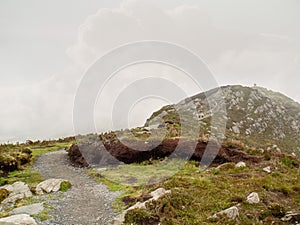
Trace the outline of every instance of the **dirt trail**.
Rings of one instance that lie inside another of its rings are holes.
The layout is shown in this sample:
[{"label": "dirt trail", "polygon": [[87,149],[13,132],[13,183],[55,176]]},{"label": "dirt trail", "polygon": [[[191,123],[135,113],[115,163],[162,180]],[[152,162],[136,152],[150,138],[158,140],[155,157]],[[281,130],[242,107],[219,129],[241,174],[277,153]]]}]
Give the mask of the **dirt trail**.
[{"label": "dirt trail", "polygon": [[42,174],[45,179],[52,178],[60,178],[69,180],[73,185],[71,189],[59,197],[59,194],[55,194],[54,198],[45,198],[46,203],[53,207],[52,219],[47,221],[41,222],[42,225],[89,225],[104,225],[109,224],[112,219],[115,215],[113,210],[111,207],[112,201],[117,197],[118,193],[109,192],[105,186],[96,182],[86,175],[86,169],[82,168],[75,168],[69,165],[69,163],[66,152],[67,151],[61,150],[59,151],[45,154],[37,159],[35,165],[35,169]]}]

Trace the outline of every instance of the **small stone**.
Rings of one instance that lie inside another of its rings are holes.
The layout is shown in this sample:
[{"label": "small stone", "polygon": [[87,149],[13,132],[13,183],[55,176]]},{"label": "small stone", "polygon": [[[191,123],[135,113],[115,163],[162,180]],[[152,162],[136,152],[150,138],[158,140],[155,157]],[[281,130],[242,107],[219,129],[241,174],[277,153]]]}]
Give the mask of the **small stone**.
[{"label": "small stone", "polygon": [[232,129],[235,134],[240,134],[240,131],[238,126],[233,126]]},{"label": "small stone", "polygon": [[10,213],[11,215],[22,214],[34,215],[38,214],[44,210],[44,208],[43,203],[38,203],[36,204],[35,204],[24,206],[17,208],[13,209]]},{"label": "small stone", "polygon": [[246,167],[246,163],[241,161],[242,162],[238,162],[235,166],[237,168],[241,168]]},{"label": "small stone", "polygon": [[237,207],[235,206],[229,208],[219,212],[208,218],[211,219],[219,219],[225,216],[226,217],[231,220],[233,220],[237,217],[239,216],[239,212]]},{"label": "small stone", "polygon": [[33,218],[26,214],[18,214],[20,215],[15,215],[3,218],[0,219],[0,224],[19,225],[37,225],[36,221]]},{"label": "small stone", "polygon": [[265,171],[267,173],[271,173],[271,167],[269,166],[264,168],[263,167],[263,171]]},{"label": "small stone", "polygon": [[168,190],[167,192],[164,188],[158,188],[158,189],[150,193],[153,198],[153,200],[157,200],[158,199],[166,194],[170,193],[172,191]]},{"label": "small stone", "polygon": [[250,204],[258,204],[260,201],[258,193],[254,192],[253,192],[247,196],[247,202]]},{"label": "small stone", "polygon": [[287,222],[291,222],[296,224],[300,223],[300,212],[288,211],[290,212],[287,212],[285,216],[282,218],[281,219],[282,221]]}]

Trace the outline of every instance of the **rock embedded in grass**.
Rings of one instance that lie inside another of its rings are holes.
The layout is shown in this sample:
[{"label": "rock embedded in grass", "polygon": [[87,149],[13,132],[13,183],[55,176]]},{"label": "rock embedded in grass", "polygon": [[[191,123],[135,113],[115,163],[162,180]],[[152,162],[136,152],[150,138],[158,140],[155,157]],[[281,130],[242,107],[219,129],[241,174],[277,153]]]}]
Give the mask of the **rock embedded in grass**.
[{"label": "rock embedded in grass", "polygon": [[45,192],[47,193],[56,192],[60,191],[61,189],[61,185],[63,182],[67,182],[63,185],[64,190],[67,183],[71,183],[69,181],[61,179],[53,179],[53,178],[44,181],[38,184],[36,188],[36,194],[41,195]]},{"label": "rock embedded in grass", "polygon": [[246,167],[246,163],[241,161],[242,162],[238,162],[235,166],[237,168],[242,168]]},{"label": "rock embedded in grass", "polygon": [[37,225],[36,221],[33,218],[26,214],[18,214],[20,215],[15,215],[3,218],[0,219],[0,224],[15,225]]},{"label": "rock embedded in grass", "polygon": [[258,204],[260,201],[258,193],[254,192],[250,193],[247,197],[247,202],[250,204]]},{"label": "rock embedded in grass", "polygon": [[152,201],[155,201],[167,194],[171,193],[171,191],[170,190],[166,190],[163,188],[159,188],[149,194],[153,197],[144,202],[138,202],[134,205],[129,208],[121,213],[121,214],[114,218],[112,225],[119,225],[124,224],[125,219],[126,213],[132,210],[141,209],[146,209],[146,204]]},{"label": "rock embedded in grass", "polygon": [[267,173],[271,173],[271,167],[269,166],[264,168],[263,167],[263,171]]},{"label": "rock embedded in grass", "polygon": [[237,207],[235,206],[229,208],[219,212],[208,218],[210,220],[216,220],[220,219],[224,217],[226,217],[231,220],[232,220],[236,219],[239,215],[239,211]]},{"label": "rock embedded in grass", "polygon": [[8,185],[3,186],[2,189],[5,189],[9,191],[10,193],[8,197],[4,200],[3,200],[2,204],[14,203],[18,200],[19,200],[30,197],[32,196],[32,192],[30,190],[29,186],[23,182],[15,182],[14,184]]},{"label": "rock embedded in grass", "polygon": [[43,203],[35,203],[37,204],[33,204],[25,206],[19,207],[14,209],[9,213],[12,215],[25,214],[32,215],[36,215],[42,212],[44,209]]},{"label": "rock embedded in grass", "polygon": [[281,218],[282,221],[291,223],[295,224],[299,224],[300,222],[300,211],[296,212],[297,211],[291,211],[287,212],[285,216]]}]

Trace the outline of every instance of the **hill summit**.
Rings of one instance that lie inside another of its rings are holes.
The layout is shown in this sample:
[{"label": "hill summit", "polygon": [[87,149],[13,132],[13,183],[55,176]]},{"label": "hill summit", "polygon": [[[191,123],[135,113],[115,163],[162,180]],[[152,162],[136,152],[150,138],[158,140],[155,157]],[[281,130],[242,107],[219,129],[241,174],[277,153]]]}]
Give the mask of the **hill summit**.
[{"label": "hill summit", "polygon": [[[238,85],[222,86],[221,89],[226,110],[226,127],[225,138],[239,139],[250,146],[267,150],[274,149],[300,156],[300,104],[280,93],[274,92],[262,87],[247,87]],[[211,126],[211,120],[214,113],[211,109],[207,99],[214,99],[217,93],[218,89],[213,89],[203,93],[201,93],[186,99],[174,105],[168,105],[153,113],[151,117],[146,121],[145,127],[154,127],[158,129],[167,127],[168,135],[172,137],[176,136],[180,134],[180,118],[177,111],[189,111],[192,107],[196,108],[197,115],[200,126],[200,132],[209,137]],[[216,105],[221,104],[220,102],[215,102]]]}]

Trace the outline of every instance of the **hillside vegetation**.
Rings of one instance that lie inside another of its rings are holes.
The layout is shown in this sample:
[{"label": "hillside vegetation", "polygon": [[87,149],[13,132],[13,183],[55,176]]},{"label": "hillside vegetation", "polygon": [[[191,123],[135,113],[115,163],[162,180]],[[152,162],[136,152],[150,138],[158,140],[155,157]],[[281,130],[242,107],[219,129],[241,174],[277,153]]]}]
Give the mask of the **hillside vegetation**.
[{"label": "hillside vegetation", "polygon": [[[81,136],[77,145],[73,145],[69,150],[69,155],[74,164],[82,166],[92,165],[96,167],[90,170],[90,174],[100,181],[104,183],[113,191],[123,190],[123,193],[115,203],[115,207],[120,210],[124,210],[139,202],[147,201],[150,192],[158,188],[162,188],[172,191],[156,201],[148,202],[144,208],[136,208],[127,212],[125,218],[125,224],[152,225],[233,224],[295,224],[299,221],[300,201],[299,139],[300,131],[300,104],[281,94],[259,87],[227,86],[221,88],[224,96],[225,108],[219,107],[219,100],[215,96],[217,89],[196,95],[182,101],[175,105],[168,105],[157,111],[146,121],[145,126],[129,130],[123,130],[101,134]],[[211,120],[218,108],[223,110],[221,114],[226,121],[226,129],[219,152],[210,167],[198,167],[208,143],[216,142],[211,129]],[[236,206],[239,214],[234,220],[226,217],[216,219],[213,215],[232,206]],[[254,191],[259,197],[259,202],[251,205],[247,200],[247,196]],[[292,211],[296,216],[288,220],[284,218]],[[194,149],[192,143],[196,130],[198,135]],[[182,133],[182,123],[185,123],[187,132]],[[208,102],[208,98],[213,100],[215,110]],[[179,146],[178,142],[185,143]]]},{"label": "hillside vegetation", "polygon": [[75,139],[71,137],[57,140],[43,141],[34,141],[36,142],[28,141],[25,143],[8,144],[4,144],[0,145],[0,185],[10,184],[16,181],[22,181],[27,183],[33,186],[43,180],[38,173],[34,171],[33,166],[35,159],[39,156],[48,152],[55,151],[61,149],[70,147],[70,145],[74,143]]},{"label": "hillside vegetation", "polygon": [[[226,115],[226,129],[225,138],[231,139],[231,138],[240,140],[252,147],[261,148],[265,150],[273,148],[294,154],[300,157],[300,104],[285,96],[279,93],[274,92],[261,87],[226,86],[221,88],[226,106],[226,112],[223,113]],[[175,136],[180,134],[180,120],[178,110],[182,115],[186,112],[194,112],[193,107],[196,107],[197,116],[201,128],[200,132],[209,136],[211,132],[211,119],[213,115],[211,108],[207,99],[215,99],[217,89],[196,95],[190,98],[186,99],[175,105],[170,105],[166,106],[154,113],[147,121],[145,127],[162,127],[161,129],[166,127],[169,131],[170,136]],[[215,105],[221,104],[217,98]]]}]

